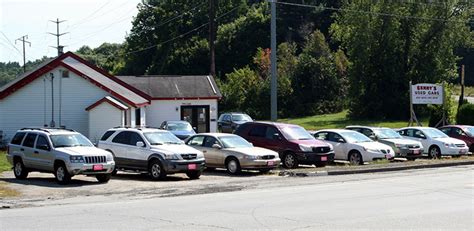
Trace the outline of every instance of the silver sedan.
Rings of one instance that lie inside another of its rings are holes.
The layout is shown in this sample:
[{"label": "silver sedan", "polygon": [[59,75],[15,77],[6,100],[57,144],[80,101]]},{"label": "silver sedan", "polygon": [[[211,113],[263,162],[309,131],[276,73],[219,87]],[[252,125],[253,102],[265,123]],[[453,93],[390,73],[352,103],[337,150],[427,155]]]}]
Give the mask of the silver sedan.
[{"label": "silver sedan", "polygon": [[269,171],[274,168],[278,167],[280,163],[280,159],[277,152],[268,149],[256,147],[241,137],[233,134],[213,133],[201,133],[190,137],[185,141],[187,145],[189,145],[203,152],[205,157],[206,165],[209,168],[226,168],[229,173],[234,174],[239,173],[242,169],[257,170],[264,173]]}]

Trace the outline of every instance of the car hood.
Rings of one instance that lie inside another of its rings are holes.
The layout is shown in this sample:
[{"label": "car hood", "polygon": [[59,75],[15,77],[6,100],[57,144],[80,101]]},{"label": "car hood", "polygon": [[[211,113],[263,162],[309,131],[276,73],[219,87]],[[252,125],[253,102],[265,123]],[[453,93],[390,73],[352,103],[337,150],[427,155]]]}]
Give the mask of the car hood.
[{"label": "car hood", "polygon": [[448,143],[451,144],[449,143],[460,144],[465,144],[465,142],[461,140],[454,138],[448,137],[444,137],[446,138],[434,138],[434,140],[440,141],[444,143]]},{"label": "car hood", "polygon": [[397,138],[393,138],[395,139],[383,139],[380,141],[385,141],[390,142],[394,144],[409,145],[421,145],[420,142],[407,139]]},{"label": "car hood", "polygon": [[56,148],[57,151],[60,151],[66,153],[70,155],[75,155],[90,156],[107,155],[111,155],[110,152],[104,150],[99,148],[93,147],[75,146],[77,147],[66,147]]},{"label": "car hood", "polygon": [[236,124],[240,125],[248,122],[252,122],[250,121],[231,121],[235,124]]},{"label": "car hood", "polygon": [[248,147],[244,148],[227,148],[224,150],[234,152],[246,155],[260,156],[269,155],[273,155],[276,157],[278,157],[278,153],[268,149],[257,147]]},{"label": "car hood", "polygon": [[360,143],[354,143],[358,145],[359,145],[368,149],[392,149],[391,147],[385,144],[384,144],[377,142],[364,142]]},{"label": "car hood", "polygon": [[300,144],[313,147],[323,147],[330,146],[330,144],[319,140],[316,139],[312,140],[289,140],[292,142],[298,144]]},{"label": "car hood", "polygon": [[192,131],[186,131],[180,130],[182,131],[175,130],[173,131],[169,131],[173,134],[177,136],[188,136],[196,134],[195,132],[191,130]]},{"label": "car hood", "polygon": [[152,151],[161,153],[166,154],[178,154],[201,153],[200,151],[187,145],[183,144],[164,144],[162,145],[153,145],[151,149]]}]

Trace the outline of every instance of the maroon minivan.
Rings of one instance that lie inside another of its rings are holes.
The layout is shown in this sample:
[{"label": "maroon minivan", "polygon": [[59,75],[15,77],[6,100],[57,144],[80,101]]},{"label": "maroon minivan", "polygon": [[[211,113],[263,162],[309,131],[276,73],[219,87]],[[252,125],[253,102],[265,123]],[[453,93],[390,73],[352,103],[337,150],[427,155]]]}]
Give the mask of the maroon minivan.
[{"label": "maroon minivan", "polygon": [[316,139],[301,126],[289,124],[268,122],[247,122],[247,123],[240,125],[234,133],[244,138],[258,147],[261,147],[273,150],[279,153],[280,158],[285,168],[294,168],[300,164],[314,164],[318,167],[324,167],[328,163],[334,161],[334,152],[331,145],[322,141]]},{"label": "maroon minivan", "polygon": [[469,152],[474,152],[474,126],[464,125],[449,125],[437,128],[449,136],[458,139],[462,140],[466,143],[469,148]]}]

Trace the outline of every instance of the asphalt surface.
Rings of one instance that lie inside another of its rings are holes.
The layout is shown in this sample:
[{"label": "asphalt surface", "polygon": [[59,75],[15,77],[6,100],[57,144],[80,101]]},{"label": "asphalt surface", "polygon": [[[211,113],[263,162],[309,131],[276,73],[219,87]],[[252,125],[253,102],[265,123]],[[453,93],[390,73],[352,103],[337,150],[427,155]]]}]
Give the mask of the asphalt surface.
[{"label": "asphalt surface", "polygon": [[76,197],[75,200],[83,202],[60,205],[0,210],[0,226],[2,230],[32,229],[39,230],[62,229],[75,230],[79,229],[106,230],[208,230],[271,230],[275,229],[286,230],[300,230],[335,229],[350,230],[359,229],[382,230],[406,229],[443,230],[472,230],[474,226],[474,165],[452,167],[411,170],[400,172],[390,172],[366,174],[297,178],[279,178],[281,182],[291,179],[292,184],[288,186],[275,184],[265,187],[265,181],[261,181],[259,188],[238,191],[162,198],[128,200],[123,198],[120,200],[104,197],[100,200],[88,200],[88,197]]}]

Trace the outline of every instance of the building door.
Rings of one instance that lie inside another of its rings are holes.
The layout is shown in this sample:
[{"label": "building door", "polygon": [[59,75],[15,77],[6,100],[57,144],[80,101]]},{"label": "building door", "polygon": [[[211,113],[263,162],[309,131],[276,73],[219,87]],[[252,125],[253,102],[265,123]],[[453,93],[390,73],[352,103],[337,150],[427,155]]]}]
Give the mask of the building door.
[{"label": "building door", "polygon": [[194,106],[181,106],[181,120],[187,121],[190,123],[197,133],[209,132],[210,130],[210,112],[209,105],[201,106],[196,106],[192,105]]}]

